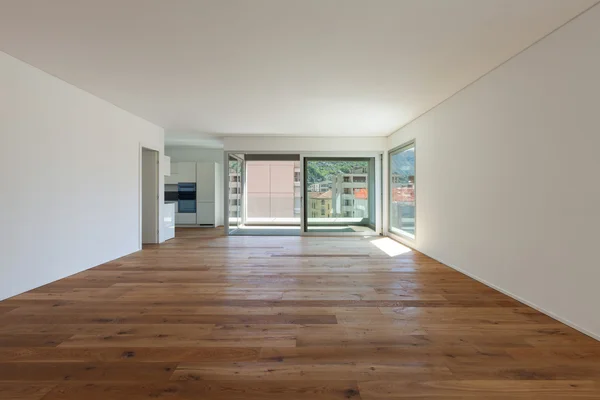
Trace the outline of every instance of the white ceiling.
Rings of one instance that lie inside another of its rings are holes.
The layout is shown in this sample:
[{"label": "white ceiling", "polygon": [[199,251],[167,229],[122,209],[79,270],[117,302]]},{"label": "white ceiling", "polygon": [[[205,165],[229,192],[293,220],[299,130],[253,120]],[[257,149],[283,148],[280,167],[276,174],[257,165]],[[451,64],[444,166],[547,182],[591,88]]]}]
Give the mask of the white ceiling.
[{"label": "white ceiling", "polygon": [[197,0],[0,0],[0,50],[42,69],[171,131],[178,132],[179,143],[226,135],[386,136],[426,111],[595,3],[597,0]]}]

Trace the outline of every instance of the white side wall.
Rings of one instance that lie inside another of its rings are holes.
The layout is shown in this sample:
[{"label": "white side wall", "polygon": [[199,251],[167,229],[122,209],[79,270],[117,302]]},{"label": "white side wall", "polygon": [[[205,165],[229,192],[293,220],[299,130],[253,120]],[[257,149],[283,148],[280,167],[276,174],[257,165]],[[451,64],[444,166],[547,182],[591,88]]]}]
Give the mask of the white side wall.
[{"label": "white side wall", "polygon": [[[140,241],[139,172],[141,161],[140,143],[163,153],[164,130],[88,93],[0,52],[0,180],[3,193],[0,197],[0,220],[2,224],[0,243],[0,300],[78,272],[138,250]],[[162,187],[163,178],[161,171],[159,179]],[[160,204],[164,196],[160,190]]]},{"label": "white side wall", "polygon": [[484,281],[600,339],[600,289],[600,260],[597,252],[600,224],[600,121],[598,112],[600,105],[600,7],[597,6],[492,72],[390,137],[387,148],[393,148],[416,137],[417,232],[416,249]]}]

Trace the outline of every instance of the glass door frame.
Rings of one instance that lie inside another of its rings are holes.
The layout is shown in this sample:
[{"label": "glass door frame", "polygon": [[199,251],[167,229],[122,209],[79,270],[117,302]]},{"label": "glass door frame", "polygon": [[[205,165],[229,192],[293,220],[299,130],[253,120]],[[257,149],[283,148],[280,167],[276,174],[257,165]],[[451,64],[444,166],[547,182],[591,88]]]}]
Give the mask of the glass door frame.
[{"label": "glass door frame", "polygon": [[329,152],[323,151],[309,152],[287,151],[228,151],[224,151],[224,216],[225,214],[224,222],[225,234],[229,236],[229,167],[229,156],[232,156],[242,161],[242,178],[241,182],[242,192],[242,211],[241,226],[245,223],[246,212],[245,214],[246,195],[245,190],[246,169],[245,160],[240,158],[238,155],[243,154],[282,154],[299,155],[300,159],[301,208],[300,220],[300,236],[367,236],[364,232],[346,232],[342,233],[334,232],[306,232],[306,191],[304,167],[305,158],[366,158],[373,159],[375,168],[373,169],[375,194],[374,192],[375,232],[369,236],[374,236],[381,235],[383,231],[383,182],[382,155],[385,153],[381,151],[375,152]]},{"label": "glass door frame", "polygon": [[[224,184],[223,190],[224,196],[224,226],[226,235],[230,235],[230,229],[234,229],[238,228],[245,223],[245,214],[246,216],[245,207],[245,174],[246,176],[245,160],[238,155],[242,152],[226,152],[224,156],[224,178],[223,182]],[[230,158],[236,159],[240,164],[240,196],[241,202],[239,210],[238,222],[236,227],[230,227],[230,197],[229,199],[230,192],[230,185],[229,164]]]},{"label": "glass door frame", "polygon": [[[415,243],[416,239],[417,229],[416,219],[417,203],[416,180],[416,174],[417,170],[416,165],[417,148],[415,139],[412,139],[388,151],[387,169],[388,167],[387,182],[388,191],[387,196],[387,219],[386,223],[387,231],[387,235],[401,242]],[[414,194],[414,234],[397,229],[392,228],[392,211],[393,203],[392,198],[394,189],[392,183],[392,157],[394,155],[411,148],[413,148],[415,160],[414,171],[414,185],[415,189]]]}]

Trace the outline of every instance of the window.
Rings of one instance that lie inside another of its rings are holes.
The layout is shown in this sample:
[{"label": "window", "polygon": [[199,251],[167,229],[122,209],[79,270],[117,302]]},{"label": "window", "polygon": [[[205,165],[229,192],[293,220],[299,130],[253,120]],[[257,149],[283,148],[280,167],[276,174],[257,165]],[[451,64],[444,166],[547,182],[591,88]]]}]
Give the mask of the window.
[{"label": "window", "polygon": [[[326,227],[345,227],[348,229],[340,229],[335,232],[357,232],[356,226],[368,228],[360,231],[369,233],[376,224],[375,214],[376,202],[373,195],[376,190],[367,190],[375,185],[376,159],[367,157],[359,158],[341,157],[337,158],[304,158],[303,174],[305,193],[304,202],[318,198],[318,212],[321,217],[317,220],[307,217],[304,226],[305,231],[323,232]],[[352,179],[358,176],[364,178],[364,182],[352,184]],[[309,208],[308,216],[313,210]],[[307,202],[305,207],[310,207]]]},{"label": "window", "polygon": [[300,172],[294,172],[294,182],[300,182]]},{"label": "window", "polygon": [[366,183],[366,177],[364,176],[357,176],[355,177],[354,177],[353,181],[356,183]]},{"label": "window", "polygon": [[389,224],[391,232],[404,235],[413,238],[415,237],[416,219],[416,215],[415,211],[416,207],[415,152],[415,145],[414,141],[389,152],[389,159],[390,185],[390,197]]}]

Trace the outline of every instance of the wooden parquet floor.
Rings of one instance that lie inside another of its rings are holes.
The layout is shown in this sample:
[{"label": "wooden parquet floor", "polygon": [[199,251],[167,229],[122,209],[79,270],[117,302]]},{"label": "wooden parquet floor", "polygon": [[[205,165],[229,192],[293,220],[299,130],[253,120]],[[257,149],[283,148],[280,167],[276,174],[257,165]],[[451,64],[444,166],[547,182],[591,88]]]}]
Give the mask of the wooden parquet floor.
[{"label": "wooden parquet floor", "polygon": [[392,258],[375,245],[390,240],[378,238],[286,237],[224,237],[220,230],[182,229],[175,239],[0,302],[0,399],[9,400],[266,399],[290,400],[363,399],[600,399],[600,343],[415,251],[407,251]]}]

